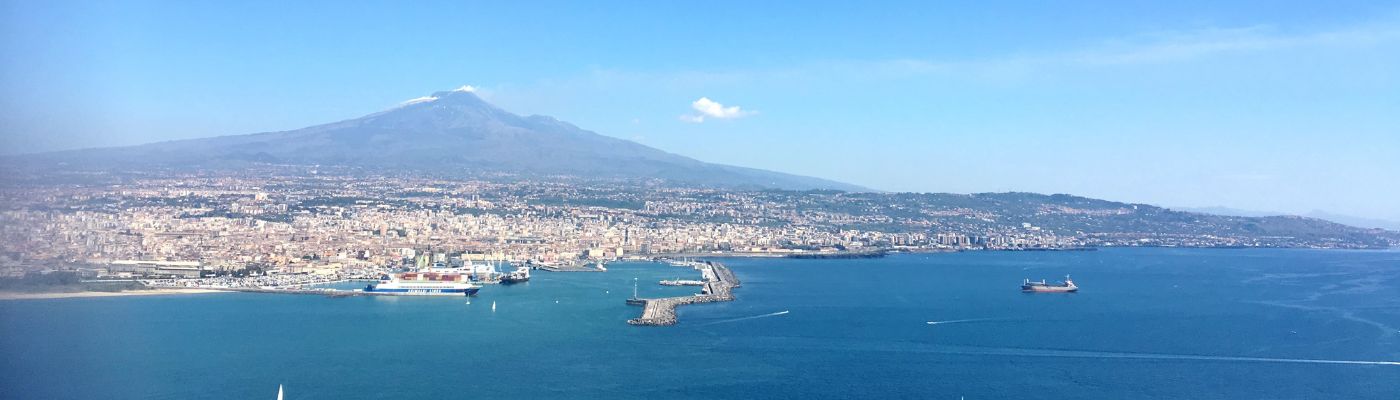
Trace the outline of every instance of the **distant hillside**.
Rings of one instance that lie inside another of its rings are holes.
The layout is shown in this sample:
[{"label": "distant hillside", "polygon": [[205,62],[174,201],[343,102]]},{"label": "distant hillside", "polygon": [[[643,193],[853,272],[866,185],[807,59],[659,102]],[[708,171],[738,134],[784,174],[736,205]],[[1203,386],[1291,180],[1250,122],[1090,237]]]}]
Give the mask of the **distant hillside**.
[{"label": "distant hillside", "polygon": [[568,175],[597,178],[636,178],[659,179],[680,183],[733,188],[830,189],[864,191],[869,189],[834,181],[749,168],[708,163],[655,149],[637,143],[598,134],[546,116],[518,116],[485,102],[469,90],[454,90],[411,101],[400,107],[354,119],[289,131],[163,142],[137,146],[78,150],[9,157],[33,167],[60,166],[83,168],[238,168],[252,164],[324,165],[362,167],[375,170],[428,171],[439,174],[455,172],[463,173],[496,172],[530,175]]},{"label": "distant hillside", "polygon": [[[1393,231],[1400,231],[1400,222],[1381,219],[1369,218],[1338,214],[1319,210],[1315,210],[1301,215],[1307,217],[1320,219],[1357,227],[1386,229]],[[1265,216],[1279,216],[1290,215],[1286,213],[1251,211],[1224,207],[1171,207],[1176,210],[1181,211],[1230,216],[1260,217]]]},{"label": "distant hillside", "polygon": [[[673,208],[654,217],[696,219],[709,222],[818,225],[831,228],[902,232],[948,232],[1009,237],[1032,232],[1083,238],[1087,244],[1142,245],[1312,247],[1384,247],[1400,242],[1397,232],[1358,228],[1314,218],[1294,216],[1233,216],[1179,211],[1143,204],[1131,204],[1059,194],[1007,193],[954,194],[873,193],[864,188],[833,181],[748,168],[707,163],[616,138],[604,136],[549,117],[516,115],[491,105],[469,91],[459,90],[439,93],[360,118],[289,131],[165,142],[129,147],[81,150],[8,157],[4,161],[42,172],[54,170],[144,170],[136,176],[162,176],[171,171],[254,174],[263,169],[351,171],[359,176],[460,177],[531,176],[578,184],[556,186],[558,193],[519,193],[545,204],[556,202],[645,209],[645,204],[678,200],[674,192],[655,198],[646,185],[659,180],[681,187],[709,187],[750,194],[769,204],[756,210],[731,205],[722,193],[695,192],[684,208],[695,215],[678,214]],[[23,178],[6,178],[29,186],[54,183],[40,173]],[[113,174],[71,174],[79,179],[109,180]]]},{"label": "distant hillside", "polygon": [[842,228],[899,232],[938,231],[971,233],[1014,232],[1034,229],[1066,236],[1092,237],[1098,243],[1137,241],[1148,238],[1148,243],[1180,245],[1211,245],[1191,242],[1206,237],[1241,238],[1244,242],[1271,247],[1350,247],[1383,248],[1400,242],[1400,232],[1360,228],[1314,218],[1295,216],[1240,217],[1177,211],[1145,204],[1122,203],[1063,194],[1007,193],[952,194],[944,193],[838,193],[773,191],[763,196],[776,203],[798,204],[801,212],[841,215]]},{"label": "distant hillside", "polygon": [[1307,217],[1316,218],[1332,221],[1349,225],[1367,228],[1380,228],[1400,232],[1400,221],[1395,221],[1336,214],[1319,210],[1315,210],[1306,214]]},{"label": "distant hillside", "polygon": [[1169,207],[1170,209],[1178,211],[1226,216],[1258,217],[1271,216],[1277,216],[1288,215],[1288,213],[1260,211],[1247,210],[1225,207]]}]

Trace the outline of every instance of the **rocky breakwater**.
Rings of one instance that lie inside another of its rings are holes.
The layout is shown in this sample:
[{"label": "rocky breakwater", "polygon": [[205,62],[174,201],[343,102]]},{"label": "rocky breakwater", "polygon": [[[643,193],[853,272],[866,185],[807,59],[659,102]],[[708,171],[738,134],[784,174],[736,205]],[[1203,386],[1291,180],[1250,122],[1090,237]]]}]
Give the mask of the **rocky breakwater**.
[{"label": "rocky breakwater", "polygon": [[[706,262],[704,266],[699,267],[704,278],[704,282],[701,293],[690,296],[684,296],[650,299],[639,299],[644,308],[642,314],[639,318],[629,319],[628,324],[642,326],[664,326],[673,325],[677,322],[676,307],[681,305],[735,300],[731,290],[741,285],[739,281],[732,271],[720,263]],[[635,304],[636,300],[628,303]]]}]

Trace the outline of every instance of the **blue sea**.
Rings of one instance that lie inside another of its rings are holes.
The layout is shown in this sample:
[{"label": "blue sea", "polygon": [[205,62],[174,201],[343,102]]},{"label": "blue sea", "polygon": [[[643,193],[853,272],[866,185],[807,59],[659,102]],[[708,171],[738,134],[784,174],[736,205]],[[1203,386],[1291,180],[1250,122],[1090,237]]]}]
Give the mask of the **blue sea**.
[{"label": "blue sea", "polygon": [[[744,281],[734,302],[682,307],[676,327],[633,327],[624,323],[641,309],[623,304],[637,281],[643,297],[694,293],[694,287],[661,287],[657,280],[698,276],[693,270],[654,263],[614,263],[603,273],[537,273],[527,285],[485,287],[476,298],[327,297],[238,293],[0,301],[0,399],[273,399],[280,383],[289,399],[407,399],[411,398],[592,399],[918,398],[923,399],[1400,399],[1400,320],[1400,251],[1108,249],[1078,252],[980,252],[896,255],[878,260],[721,259]],[[1023,278],[1058,280],[1070,273],[1083,291],[1073,294],[1023,294],[1017,289]]]}]

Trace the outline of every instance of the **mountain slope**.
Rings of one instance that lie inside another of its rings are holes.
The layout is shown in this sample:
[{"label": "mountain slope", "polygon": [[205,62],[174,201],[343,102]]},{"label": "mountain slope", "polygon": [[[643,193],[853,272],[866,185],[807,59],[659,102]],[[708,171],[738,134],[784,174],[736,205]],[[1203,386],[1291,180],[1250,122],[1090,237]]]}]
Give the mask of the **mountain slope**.
[{"label": "mountain slope", "polygon": [[400,107],[354,119],[288,131],[163,142],[130,147],[90,149],[20,156],[30,162],[63,162],[74,166],[191,167],[236,167],[250,163],[342,165],[383,169],[398,169],[443,172],[501,172],[519,174],[562,175],[602,178],[656,178],[681,183],[750,188],[869,190],[853,185],[815,178],[747,168],[707,163],[628,141],[597,134],[547,116],[519,116],[485,102],[469,90],[454,90],[411,101]]},{"label": "mountain slope", "polygon": [[[1090,245],[1121,246],[1125,245],[1202,246],[1384,248],[1400,242],[1400,232],[1359,228],[1314,218],[1290,216],[1238,217],[1178,211],[1145,204],[1132,204],[1061,194],[1049,195],[1017,192],[960,194],[938,193],[838,193],[769,191],[762,194],[763,200],[779,204],[801,204],[799,211],[828,216],[838,228],[886,232],[955,232],[971,234],[1007,235],[1053,233],[1062,237],[1075,237]],[[737,220],[758,218],[741,214],[733,216]]]}]

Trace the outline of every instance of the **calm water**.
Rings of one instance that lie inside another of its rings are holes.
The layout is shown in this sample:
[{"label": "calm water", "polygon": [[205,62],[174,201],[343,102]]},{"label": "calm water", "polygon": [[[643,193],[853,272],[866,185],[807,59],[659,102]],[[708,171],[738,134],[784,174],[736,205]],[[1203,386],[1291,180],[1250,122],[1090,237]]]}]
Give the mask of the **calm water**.
[{"label": "calm water", "polygon": [[[0,399],[272,399],[282,383],[291,399],[406,398],[853,398],[990,399],[994,398],[1395,399],[1400,391],[1400,366],[1288,362],[1292,360],[1400,361],[1400,252],[1127,249],[1090,252],[964,253],[896,256],[877,260],[726,260],[744,282],[736,302],[681,308],[681,325],[663,328],[630,327],[623,322],[640,311],[622,303],[639,277],[644,297],[694,291],[654,285],[658,279],[696,276],[687,269],[647,263],[614,264],[607,273],[538,273],[528,285],[486,288],[469,304],[462,298],[332,298],[287,295],[227,294],[14,301],[0,301]],[[1057,279],[1072,272],[1082,294],[1021,294],[1016,288],[1023,277]]]}]

